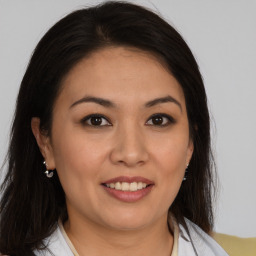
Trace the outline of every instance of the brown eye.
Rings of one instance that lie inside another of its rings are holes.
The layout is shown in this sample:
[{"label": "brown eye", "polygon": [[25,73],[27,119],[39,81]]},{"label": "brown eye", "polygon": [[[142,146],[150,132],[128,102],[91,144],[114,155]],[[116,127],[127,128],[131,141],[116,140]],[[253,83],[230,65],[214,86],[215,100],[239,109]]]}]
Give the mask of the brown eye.
[{"label": "brown eye", "polygon": [[152,118],[152,123],[155,125],[162,125],[162,124],[164,120],[164,118],[160,116],[157,116]]},{"label": "brown eye", "polygon": [[148,125],[159,126],[166,126],[170,124],[175,123],[175,121],[171,116],[164,114],[156,114],[154,115],[148,120],[146,124]]},{"label": "brown eye", "polygon": [[102,119],[101,117],[92,117],[90,120],[90,121],[92,125],[97,125],[95,126],[100,125],[101,125],[103,120]]},{"label": "brown eye", "polygon": [[107,126],[111,125],[108,120],[104,117],[100,115],[90,115],[86,117],[81,121],[84,125],[93,126]]}]

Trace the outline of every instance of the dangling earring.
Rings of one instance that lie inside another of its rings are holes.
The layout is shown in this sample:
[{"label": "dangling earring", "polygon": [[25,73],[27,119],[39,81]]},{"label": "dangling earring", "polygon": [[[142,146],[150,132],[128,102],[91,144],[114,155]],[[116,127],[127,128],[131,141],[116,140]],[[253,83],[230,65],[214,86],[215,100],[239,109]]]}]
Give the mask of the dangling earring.
[{"label": "dangling earring", "polygon": [[189,165],[188,163],[185,171],[185,174],[183,180],[184,181],[186,181],[188,176],[188,169]]},{"label": "dangling earring", "polygon": [[46,161],[44,161],[43,164],[45,165],[46,169],[46,171],[44,172],[47,177],[48,178],[52,178],[54,174],[53,171],[49,171],[48,168]]}]

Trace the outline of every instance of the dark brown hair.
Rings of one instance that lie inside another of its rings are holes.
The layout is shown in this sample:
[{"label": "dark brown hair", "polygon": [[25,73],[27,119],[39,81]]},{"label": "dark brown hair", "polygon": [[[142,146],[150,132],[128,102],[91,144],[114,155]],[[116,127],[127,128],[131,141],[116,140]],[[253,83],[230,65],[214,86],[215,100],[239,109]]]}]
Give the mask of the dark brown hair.
[{"label": "dark brown hair", "polygon": [[43,159],[31,130],[31,117],[39,117],[41,121],[40,128],[50,135],[53,105],[60,90],[63,78],[74,65],[94,51],[107,46],[123,46],[134,47],[158,56],[164,63],[169,72],[177,79],[184,92],[190,129],[190,134],[194,144],[194,152],[190,163],[188,177],[183,183],[177,196],[170,208],[170,212],[175,216],[179,223],[185,225],[184,217],[188,218],[207,232],[211,231],[213,225],[212,202],[212,187],[213,183],[211,162],[209,114],[204,86],[197,64],[188,46],[176,30],[156,14],[142,7],[130,3],[114,1],[76,11],[66,16],[52,27],[39,42],[33,54],[22,81],[17,101],[16,110],[12,127],[8,158],[7,173],[1,188],[3,194],[0,204],[0,251],[5,254],[14,255],[33,255],[33,249],[43,247],[43,239],[51,234],[55,229],[58,218],[67,218],[64,192],[56,174],[53,179],[47,179],[43,172]]}]

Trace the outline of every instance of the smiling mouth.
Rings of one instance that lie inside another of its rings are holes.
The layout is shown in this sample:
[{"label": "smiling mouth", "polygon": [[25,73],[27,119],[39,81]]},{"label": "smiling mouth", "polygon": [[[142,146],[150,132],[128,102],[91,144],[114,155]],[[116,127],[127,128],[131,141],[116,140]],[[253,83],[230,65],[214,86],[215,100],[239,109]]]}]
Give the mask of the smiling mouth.
[{"label": "smiling mouth", "polygon": [[103,183],[102,185],[108,188],[114,189],[115,190],[131,192],[137,192],[135,191],[141,190],[153,185],[154,184],[147,184],[143,182],[114,182],[110,183]]},{"label": "smiling mouth", "polygon": [[143,177],[137,176],[132,177],[124,176],[121,176],[105,181],[101,184],[107,193],[109,195],[123,202],[130,203],[136,202],[142,199],[148,195],[152,190],[155,184],[154,182],[150,180]]}]

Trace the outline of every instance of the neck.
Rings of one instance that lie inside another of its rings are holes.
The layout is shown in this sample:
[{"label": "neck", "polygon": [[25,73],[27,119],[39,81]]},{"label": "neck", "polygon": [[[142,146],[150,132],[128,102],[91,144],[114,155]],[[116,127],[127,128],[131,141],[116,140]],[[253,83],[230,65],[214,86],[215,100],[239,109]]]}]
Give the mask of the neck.
[{"label": "neck", "polygon": [[117,230],[104,227],[92,222],[76,219],[75,221],[71,218],[64,224],[64,228],[69,238],[76,249],[80,256],[88,255],[93,256],[99,255],[110,256],[126,256],[130,255],[137,256],[145,255],[150,256],[156,255],[167,256],[171,255],[173,244],[173,237],[170,233],[167,223],[167,217],[165,216],[155,223],[139,229],[133,230]]}]

